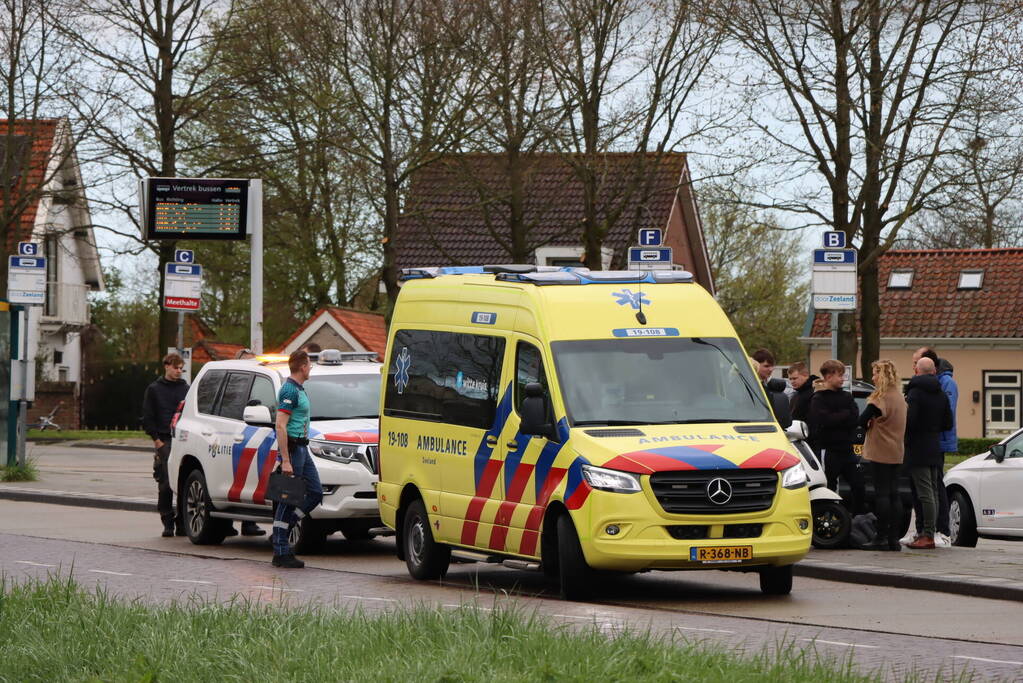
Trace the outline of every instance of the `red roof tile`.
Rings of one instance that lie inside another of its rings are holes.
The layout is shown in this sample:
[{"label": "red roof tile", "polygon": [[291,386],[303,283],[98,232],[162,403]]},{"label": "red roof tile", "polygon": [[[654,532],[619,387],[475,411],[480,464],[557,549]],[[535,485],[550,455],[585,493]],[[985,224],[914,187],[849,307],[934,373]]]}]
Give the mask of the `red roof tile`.
[{"label": "red roof tile", "polygon": [[366,349],[377,353],[382,359],[385,352],[387,336],[387,327],[383,314],[360,311],[338,307],[328,306],[318,310],[304,323],[281,345],[280,349],[285,349],[326,311]]},{"label": "red roof tile", "polygon": [[[507,221],[507,206],[497,201],[484,205],[480,196],[491,197],[507,192],[508,182],[504,156],[487,154],[451,155],[414,173],[405,212],[400,220],[396,259],[398,268],[510,262],[510,249],[500,244],[507,231],[501,228]],[[545,245],[580,245],[582,241],[583,187],[572,168],[559,154],[540,154],[532,156],[525,178],[525,221],[532,226],[526,239],[528,252]],[[638,228],[661,227],[667,223],[687,162],[683,152],[661,155],[648,154],[642,160],[650,165],[643,172],[649,183],[646,202],[641,192],[632,192],[618,221],[610,228],[603,244],[619,255],[634,242]],[[600,157],[600,201],[611,211],[620,204],[636,171],[637,154],[605,154]]]},{"label": "red roof tile", "polygon": [[[938,250],[890,250],[878,260],[881,314],[880,337],[911,338],[1023,338],[1023,248]],[[981,270],[984,274],[981,288],[960,290],[958,286],[960,274],[964,270]],[[913,270],[913,280],[910,289],[888,289],[889,279],[893,270]],[[830,315],[819,311],[814,317],[810,337],[825,337],[829,335]]]},{"label": "red roof tile", "polygon": [[[8,127],[11,122],[5,119],[0,119],[0,137],[6,138],[8,134],[15,136],[26,136],[32,140],[27,172],[20,186],[23,192],[33,193],[47,180],[46,175],[47,167],[52,159],[54,137],[59,121],[52,119],[28,120],[14,120],[12,128]],[[30,237],[35,223],[39,200],[37,194],[20,214],[17,227],[7,234],[7,250],[12,252],[16,242],[26,240]],[[10,204],[17,202],[17,195],[12,195]]]}]

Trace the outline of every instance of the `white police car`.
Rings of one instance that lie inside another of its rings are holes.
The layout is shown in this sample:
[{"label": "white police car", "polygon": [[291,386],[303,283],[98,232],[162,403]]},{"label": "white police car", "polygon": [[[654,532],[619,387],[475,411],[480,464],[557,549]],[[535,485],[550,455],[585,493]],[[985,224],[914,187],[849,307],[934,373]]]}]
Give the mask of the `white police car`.
[{"label": "white police car", "polygon": [[[195,544],[217,544],[224,539],[233,520],[273,523],[271,502],[265,498],[269,476],[278,463],[274,425],[278,391],[289,374],[286,356],[263,356],[255,359],[209,362],[202,368],[176,415],[168,470],[189,539]],[[381,527],[374,485],[378,477],[378,419],[381,366],[373,353],[346,353],[331,349],[315,354],[310,377],[304,385],[311,404],[309,450],[314,457],[324,491],[323,501],[293,532],[292,541],[300,553],[316,550],[330,533],[340,530],[349,540],[371,538],[375,528]]]},{"label": "white police car", "polygon": [[976,547],[978,537],[1023,538],[1023,429],[1020,429],[986,451],[957,464],[945,474],[944,480],[949,500],[950,539],[954,545]]}]

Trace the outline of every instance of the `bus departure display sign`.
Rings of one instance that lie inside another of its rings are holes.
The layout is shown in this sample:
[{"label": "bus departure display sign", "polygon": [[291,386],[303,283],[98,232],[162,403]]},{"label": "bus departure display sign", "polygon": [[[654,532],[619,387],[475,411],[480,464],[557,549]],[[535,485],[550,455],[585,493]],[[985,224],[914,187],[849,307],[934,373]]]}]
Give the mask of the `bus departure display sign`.
[{"label": "bus departure display sign", "polygon": [[147,240],[209,239],[228,240],[246,239],[249,181],[242,179],[200,179],[148,178],[143,183],[142,202]]}]

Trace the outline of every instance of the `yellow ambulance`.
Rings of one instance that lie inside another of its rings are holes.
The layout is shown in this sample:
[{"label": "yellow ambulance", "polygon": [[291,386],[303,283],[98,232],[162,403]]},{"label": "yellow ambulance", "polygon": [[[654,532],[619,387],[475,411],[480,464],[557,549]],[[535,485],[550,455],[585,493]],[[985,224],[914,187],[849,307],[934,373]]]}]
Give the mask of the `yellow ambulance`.
[{"label": "yellow ambulance", "polygon": [[417,580],[443,577],[452,558],[501,563],[514,568],[541,570],[559,582],[566,599],[588,598],[600,571],[633,572],[650,570],[721,569],[758,572],[763,592],[784,595],[791,591],[792,565],[808,553],[812,532],[806,473],[777,422],[732,325],[712,297],[684,271],[596,271],[525,266],[406,269],[389,330],[381,411],[379,504],[383,522],[397,531],[397,553]]}]

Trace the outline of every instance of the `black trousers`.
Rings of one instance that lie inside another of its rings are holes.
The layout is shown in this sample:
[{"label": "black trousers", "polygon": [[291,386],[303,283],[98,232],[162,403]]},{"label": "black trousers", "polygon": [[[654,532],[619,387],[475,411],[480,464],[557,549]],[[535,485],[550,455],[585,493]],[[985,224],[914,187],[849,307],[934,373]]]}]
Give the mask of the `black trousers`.
[{"label": "black trousers", "polygon": [[828,488],[838,493],[838,482],[840,478],[848,484],[851,490],[853,514],[862,514],[865,510],[865,487],[862,474],[857,467],[857,458],[851,451],[847,453],[824,449],[824,467]]},{"label": "black trousers", "polygon": [[875,512],[878,519],[878,542],[887,541],[890,546],[896,546],[899,542],[903,512],[901,498],[898,488],[898,474],[901,468],[901,464],[888,464],[871,462],[875,496],[874,502]]},{"label": "black trousers", "polygon": [[161,448],[155,449],[153,469],[153,475],[158,485],[158,496],[157,507],[165,528],[172,528],[175,523],[176,514],[173,505],[173,491],[170,484],[167,466],[170,452],[169,436]]}]

